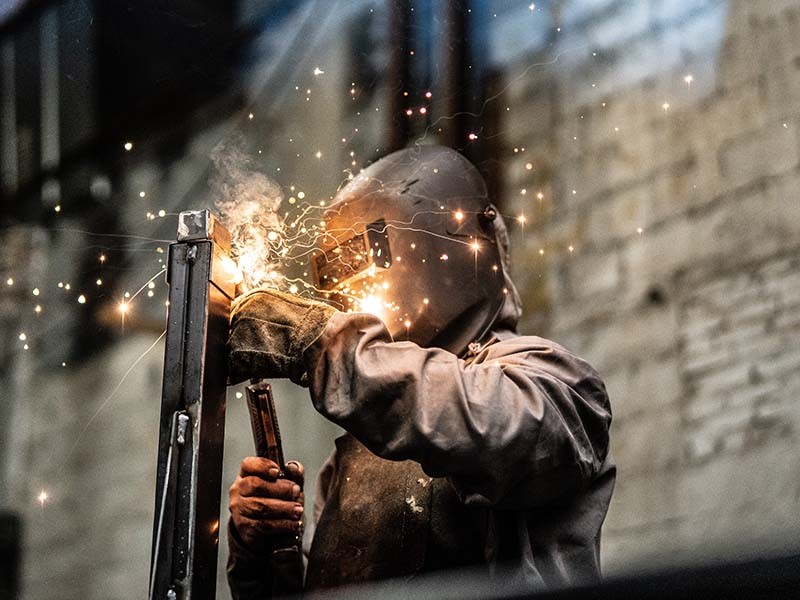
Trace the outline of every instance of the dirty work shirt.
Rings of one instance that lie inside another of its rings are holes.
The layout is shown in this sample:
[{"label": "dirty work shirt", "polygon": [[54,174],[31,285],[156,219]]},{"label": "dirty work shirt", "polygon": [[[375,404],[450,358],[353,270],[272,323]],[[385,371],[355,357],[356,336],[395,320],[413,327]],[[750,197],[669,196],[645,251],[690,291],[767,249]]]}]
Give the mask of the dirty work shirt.
[{"label": "dirty work shirt", "polygon": [[[411,342],[393,342],[382,321],[370,315],[337,313],[331,318],[322,335],[305,353],[312,402],[319,412],[348,431],[357,443],[377,459],[408,462],[424,476],[437,480],[433,487],[445,495],[427,518],[461,528],[436,510],[452,510],[446,495],[451,493],[465,510],[458,515],[473,545],[455,559],[473,561],[476,544],[489,574],[501,570],[533,589],[582,583],[598,579],[600,531],[613,490],[615,468],[608,452],[611,412],[605,388],[597,373],[584,361],[547,339],[514,334],[515,322],[498,320],[488,342],[467,361],[441,349],[419,347]],[[395,504],[387,508],[383,525],[378,498],[396,493],[396,499],[417,518],[404,487],[417,473],[396,473],[356,488],[343,484],[348,469],[339,456],[329,462],[320,487],[321,514],[309,557],[307,585],[324,587],[349,583],[358,578],[341,569],[338,576],[323,573],[316,559],[332,560],[343,555],[342,540],[346,539],[336,520],[326,518],[326,510],[344,510],[351,504],[371,504],[369,541],[362,554],[379,555],[383,532],[394,526]],[[259,588],[254,581],[252,559],[232,545],[228,571],[232,590]],[[396,572],[386,563],[375,576],[403,576],[415,572],[448,568],[447,556],[426,556],[412,564],[397,562]],[[437,552],[436,539],[429,538],[423,552]],[[352,445],[344,458],[349,464],[353,459]],[[387,492],[383,484],[401,486]],[[357,490],[356,497],[347,498],[348,490]]]}]

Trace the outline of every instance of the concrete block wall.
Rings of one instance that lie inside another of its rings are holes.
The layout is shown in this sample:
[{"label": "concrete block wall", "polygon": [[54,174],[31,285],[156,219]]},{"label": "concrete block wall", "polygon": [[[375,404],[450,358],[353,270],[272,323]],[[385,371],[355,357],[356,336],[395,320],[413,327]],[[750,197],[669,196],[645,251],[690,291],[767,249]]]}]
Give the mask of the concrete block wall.
[{"label": "concrete block wall", "polygon": [[[549,336],[589,359],[604,374],[614,407],[613,450],[619,465],[618,486],[604,533],[604,556],[607,572],[781,550],[800,529],[800,478],[792,465],[800,447],[800,344],[800,25],[800,3],[707,0],[593,1],[563,0],[530,12],[527,2],[518,4],[492,32],[495,57],[518,56],[511,65],[499,64],[506,74],[505,213],[527,215],[524,230],[514,223],[514,273],[526,306],[522,330]],[[502,46],[519,23],[552,30],[546,46],[537,33],[525,52]]]}]

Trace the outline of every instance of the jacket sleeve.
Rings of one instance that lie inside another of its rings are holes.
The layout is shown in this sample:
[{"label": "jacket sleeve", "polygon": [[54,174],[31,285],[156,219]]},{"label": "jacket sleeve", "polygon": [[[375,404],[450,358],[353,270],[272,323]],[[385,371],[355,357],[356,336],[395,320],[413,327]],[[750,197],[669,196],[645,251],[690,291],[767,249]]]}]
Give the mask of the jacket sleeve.
[{"label": "jacket sleeve", "polygon": [[415,460],[429,476],[449,478],[465,503],[518,509],[533,508],[586,486],[599,471],[607,453],[611,413],[605,388],[597,373],[586,363],[551,341],[535,337],[518,337],[489,344],[469,363],[442,349],[425,349],[409,342],[394,342],[382,322],[371,315],[338,313],[331,319],[320,338],[305,352],[312,401],[319,412],[351,433],[376,455],[393,460]]},{"label": "jacket sleeve", "polygon": [[241,539],[231,519],[228,525],[228,547],[229,551],[226,571],[231,595],[234,600],[260,600],[272,597],[272,577],[269,554],[257,554],[250,551]]}]

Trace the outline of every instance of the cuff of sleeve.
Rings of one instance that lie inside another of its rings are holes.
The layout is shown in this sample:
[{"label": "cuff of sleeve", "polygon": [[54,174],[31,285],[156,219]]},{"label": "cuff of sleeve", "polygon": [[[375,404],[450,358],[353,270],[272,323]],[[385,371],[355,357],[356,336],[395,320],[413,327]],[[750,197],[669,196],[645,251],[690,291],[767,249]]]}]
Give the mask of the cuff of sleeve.
[{"label": "cuff of sleeve", "polygon": [[235,561],[240,564],[248,564],[252,563],[261,567],[268,561],[271,553],[271,549],[266,548],[261,552],[257,552],[250,549],[241,538],[234,524],[232,518],[228,522],[228,537],[229,555],[237,560]]}]

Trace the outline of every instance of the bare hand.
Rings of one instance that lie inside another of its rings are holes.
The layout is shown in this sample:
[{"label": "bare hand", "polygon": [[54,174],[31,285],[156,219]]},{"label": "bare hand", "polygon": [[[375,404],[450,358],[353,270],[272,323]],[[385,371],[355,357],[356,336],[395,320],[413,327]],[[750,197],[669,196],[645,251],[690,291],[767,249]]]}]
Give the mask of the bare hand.
[{"label": "bare hand", "polygon": [[304,469],[300,463],[293,461],[287,463],[285,477],[279,477],[279,466],[269,459],[257,457],[248,457],[243,460],[239,474],[229,490],[231,517],[236,530],[247,547],[254,551],[264,551],[279,536],[295,537],[302,531]]}]

